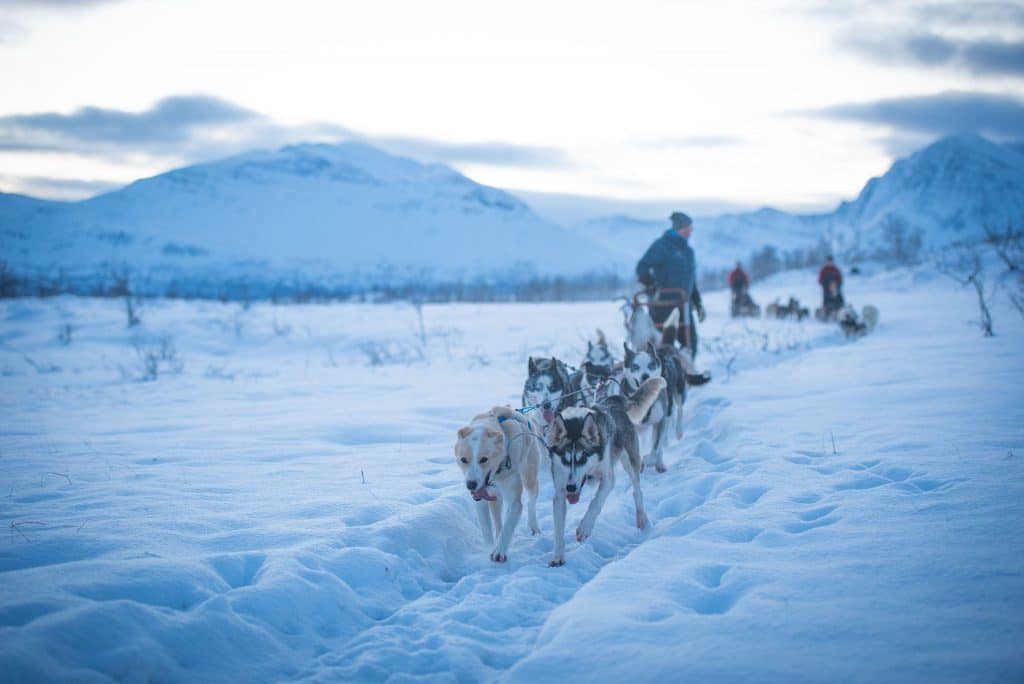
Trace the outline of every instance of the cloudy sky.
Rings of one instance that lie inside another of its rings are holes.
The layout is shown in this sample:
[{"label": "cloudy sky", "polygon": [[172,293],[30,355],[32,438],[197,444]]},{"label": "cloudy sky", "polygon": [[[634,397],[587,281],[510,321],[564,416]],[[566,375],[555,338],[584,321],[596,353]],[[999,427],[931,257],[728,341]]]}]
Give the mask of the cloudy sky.
[{"label": "cloudy sky", "polygon": [[831,208],[839,199],[854,197],[868,177],[884,172],[893,159],[950,132],[975,131],[997,140],[1024,140],[1024,2],[964,2],[879,0],[555,1],[411,0],[258,2],[205,0],[0,0],[0,190],[75,199],[184,164],[296,141],[363,140],[418,159],[448,163],[480,182],[521,191],[537,200],[584,196],[647,213],[669,206],[701,210],[768,205],[789,209]]}]

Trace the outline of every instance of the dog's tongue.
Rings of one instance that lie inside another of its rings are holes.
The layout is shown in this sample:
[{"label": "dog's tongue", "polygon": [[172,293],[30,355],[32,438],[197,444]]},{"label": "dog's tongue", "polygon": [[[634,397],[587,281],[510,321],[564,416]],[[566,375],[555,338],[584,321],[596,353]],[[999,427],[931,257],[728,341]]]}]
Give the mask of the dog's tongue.
[{"label": "dog's tongue", "polygon": [[578,491],[570,493],[568,491],[566,494],[566,498],[569,504],[575,504],[579,502],[580,496],[580,492]]},{"label": "dog's tongue", "polygon": [[543,409],[543,413],[542,413],[545,423],[550,424],[553,422],[554,416],[554,412],[550,409]]},{"label": "dog's tongue", "polygon": [[487,485],[485,485],[472,492],[472,496],[475,501],[485,500],[492,501],[496,500],[496,498],[488,493],[487,489]]}]

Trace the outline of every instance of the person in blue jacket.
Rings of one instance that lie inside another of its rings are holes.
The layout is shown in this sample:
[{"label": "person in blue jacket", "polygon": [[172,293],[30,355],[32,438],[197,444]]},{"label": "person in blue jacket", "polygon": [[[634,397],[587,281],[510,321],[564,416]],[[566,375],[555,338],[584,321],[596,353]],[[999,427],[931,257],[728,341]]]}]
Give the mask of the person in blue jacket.
[{"label": "person in blue jacket", "polygon": [[688,347],[692,358],[696,356],[698,337],[693,315],[703,323],[705,314],[696,282],[696,265],[694,253],[688,242],[693,230],[693,221],[683,212],[673,212],[670,217],[672,227],[652,243],[638,263],[636,269],[637,276],[651,297],[649,307],[652,319],[659,328],[675,308],[680,309],[680,325],[676,332],[680,346]]}]

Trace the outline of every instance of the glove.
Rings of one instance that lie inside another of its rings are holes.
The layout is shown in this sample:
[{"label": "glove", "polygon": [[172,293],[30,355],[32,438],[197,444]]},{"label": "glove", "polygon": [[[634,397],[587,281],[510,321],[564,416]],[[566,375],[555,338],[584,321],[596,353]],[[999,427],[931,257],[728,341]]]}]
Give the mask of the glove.
[{"label": "glove", "polygon": [[706,313],[704,308],[701,304],[697,304],[695,307],[696,312],[698,321],[702,323],[704,322],[706,317]]}]

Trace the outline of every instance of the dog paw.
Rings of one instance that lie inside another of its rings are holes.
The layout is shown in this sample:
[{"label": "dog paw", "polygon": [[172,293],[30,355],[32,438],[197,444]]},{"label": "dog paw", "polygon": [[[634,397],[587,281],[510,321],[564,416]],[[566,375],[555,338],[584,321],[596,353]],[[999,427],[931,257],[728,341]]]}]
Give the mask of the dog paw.
[{"label": "dog paw", "polygon": [[581,527],[576,530],[576,539],[578,542],[582,542],[586,540],[590,535],[590,531],[584,529]]},{"label": "dog paw", "polygon": [[549,563],[549,567],[561,567],[565,565],[565,562],[564,558],[558,558],[552,559]]},{"label": "dog paw", "polygon": [[649,524],[649,520],[645,513],[636,513],[636,527],[639,529],[645,529]]},{"label": "dog paw", "polygon": [[503,563],[507,561],[507,555],[502,554],[496,551],[491,553],[490,558],[493,561],[499,563]]},{"label": "dog paw", "polygon": [[655,468],[658,473],[664,473],[668,470],[664,464],[658,463],[660,464],[656,464]]},{"label": "dog paw", "polygon": [[532,527],[532,525],[530,529],[532,534],[530,535],[535,536],[540,534],[540,530],[539,527]]}]

